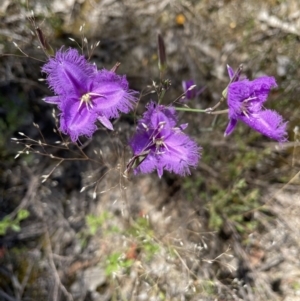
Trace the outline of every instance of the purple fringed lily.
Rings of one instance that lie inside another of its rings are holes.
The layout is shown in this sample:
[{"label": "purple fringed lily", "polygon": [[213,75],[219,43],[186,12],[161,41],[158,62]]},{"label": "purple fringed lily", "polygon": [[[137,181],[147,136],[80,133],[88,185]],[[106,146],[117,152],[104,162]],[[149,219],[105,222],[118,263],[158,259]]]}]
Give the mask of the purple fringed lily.
[{"label": "purple fringed lily", "polygon": [[239,75],[235,75],[233,70],[228,65],[228,72],[231,80],[234,79],[229,85],[226,92],[228,106],[229,108],[229,123],[225,131],[225,136],[230,135],[233,131],[238,121],[241,120],[253,129],[266,136],[277,141],[282,142],[287,141],[287,135],[286,128],[287,122],[284,122],[282,117],[275,111],[264,109],[263,105],[267,98],[271,88],[277,87],[274,77],[263,76],[251,81],[247,79],[240,79]]},{"label": "purple fringed lily", "polygon": [[201,148],[190,138],[182,131],[187,127],[187,123],[176,128],[177,121],[176,110],[172,107],[168,107],[151,102],[147,106],[147,110],[138,122],[137,128],[137,132],[129,143],[133,151],[134,157],[130,161],[127,168],[130,169],[135,160],[142,159],[140,163],[134,170],[135,174],[142,173],[149,173],[156,170],[160,178],[163,174],[163,169],[183,176],[190,174],[190,167],[196,167],[200,157],[200,152]]},{"label": "purple fringed lily", "polygon": [[43,66],[42,71],[47,74],[47,83],[57,96],[45,97],[45,102],[56,104],[61,111],[60,120],[60,130],[64,133],[70,135],[72,142],[76,141],[80,135],[84,135],[90,137],[97,130],[96,121],[98,120],[108,129],[113,130],[113,126],[109,119],[118,117],[120,112],[127,113],[131,110],[133,105],[136,100],[136,92],[129,90],[127,81],[125,76],[119,76],[114,72],[103,69],[97,71],[97,67],[86,60],[83,55],[80,55],[77,50],[71,48],[65,51],[60,50]]},{"label": "purple fringed lily", "polygon": [[199,90],[196,89],[196,86],[194,80],[190,79],[192,80],[182,81],[182,86],[185,96],[182,96],[184,97],[179,100],[184,103],[195,98],[201,94],[205,89],[205,87],[204,87]]}]

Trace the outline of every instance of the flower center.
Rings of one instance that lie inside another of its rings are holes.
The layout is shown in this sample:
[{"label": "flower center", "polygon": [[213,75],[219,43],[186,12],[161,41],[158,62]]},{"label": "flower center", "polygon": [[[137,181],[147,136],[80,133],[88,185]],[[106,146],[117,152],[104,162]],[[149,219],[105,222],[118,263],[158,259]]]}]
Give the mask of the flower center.
[{"label": "flower center", "polygon": [[255,96],[251,97],[250,97],[246,99],[241,103],[241,108],[240,106],[241,111],[245,116],[249,118],[249,114],[251,114],[250,110],[255,108],[254,107],[252,104],[252,101],[257,99],[257,97]]},{"label": "flower center", "polygon": [[155,143],[156,154],[162,154],[166,152],[164,151],[169,149],[168,148],[164,141],[164,137],[159,138],[155,139],[154,143]]},{"label": "flower center", "polygon": [[87,94],[82,95],[80,99],[80,102],[78,110],[79,110],[84,103],[85,103],[87,110],[92,109],[93,107],[92,101],[90,93],[85,93]]}]

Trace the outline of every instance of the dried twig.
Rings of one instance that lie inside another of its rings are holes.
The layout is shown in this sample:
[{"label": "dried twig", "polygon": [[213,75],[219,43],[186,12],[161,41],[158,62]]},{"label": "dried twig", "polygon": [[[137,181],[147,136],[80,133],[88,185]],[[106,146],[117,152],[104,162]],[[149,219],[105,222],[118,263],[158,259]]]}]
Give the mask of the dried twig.
[{"label": "dried twig", "polygon": [[32,175],[31,171],[27,168],[25,168],[25,169],[27,173],[30,177],[30,181],[29,184],[28,189],[25,195],[18,206],[15,208],[13,212],[12,212],[8,215],[7,216],[12,219],[16,216],[20,209],[22,209],[26,207],[30,202],[35,197],[39,183],[39,177],[37,176]]},{"label": "dried twig", "polygon": [[8,294],[1,290],[0,291],[0,297],[1,297],[5,298],[1,300],[14,301],[19,301],[19,300],[14,298],[14,297],[9,296]]},{"label": "dried twig", "polygon": [[50,265],[52,270],[54,274],[55,286],[53,292],[53,301],[56,301],[58,296],[58,287],[60,288],[63,293],[69,301],[73,301],[73,298],[71,294],[70,294],[62,283],[58,272],[55,265],[53,258],[53,254],[51,244],[50,237],[47,226],[45,224],[45,232],[46,246],[46,250],[49,260]]}]

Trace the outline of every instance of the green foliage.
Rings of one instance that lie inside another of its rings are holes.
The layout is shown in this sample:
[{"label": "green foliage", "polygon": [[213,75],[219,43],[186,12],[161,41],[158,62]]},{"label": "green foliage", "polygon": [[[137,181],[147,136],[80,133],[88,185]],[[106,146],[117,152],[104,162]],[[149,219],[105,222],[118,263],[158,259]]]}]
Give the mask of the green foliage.
[{"label": "green foliage", "polygon": [[[86,216],[85,218],[88,230],[83,233],[81,233],[80,238],[84,247],[85,243],[86,244],[88,236],[94,236],[101,227],[103,238],[109,239],[112,234],[118,233],[126,237],[127,237],[136,244],[139,251],[144,253],[146,260],[150,260],[153,256],[159,249],[159,245],[154,238],[154,234],[148,219],[144,218],[139,218],[135,221],[132,221],[131,226],[125,230],[121,231],[118,227],[112,225],[108,225],[108,221],[112,219],[113,216],[107,211],[103,211],[100,215],[97,216],[92,214]],[[121,270],[130,268],[134,260],[132,259],[128,259],[122,252],[119,251],[109,254],[105,263],[105,271],[108,276]]]},{"label": "green foliage", "polygon": [[211,229],[218,230],[222,227],[225,218],[233,222],[239,232],[243,232],[251,230],[256,227],[255,222],[249,223],[244,223],[243,221],[245,213],[259,207],[258,198],[258,189],[249,190],[245,179],[240,179],[234,184],[232,188],[227,190],[228,191],[222,190],[216,191],[212,198],[211,202],[208,205],[210,216],[209,225]]},{"label": "green foliage", "polygon": [[93,236],[94,235],[95,235],[98,229],[102,227],[107,220],[111,217],[109,213],[106,211],[104,211],[98,216],[91,214],[87,215],[85,219],[88,227],[89,234]]},{"label": "green foliage", "polygon": [[216,285],[213,281],[207,280],[203,280],[201,283],[201,287],[204,294],[205,292],[205,295],[210,296],[215,296],[216,292]]},{"label": "green foliage", "polygon": [[13,231],[18,232],[19,232],[21,228],[20,226],[20,222],[25,219],[29,216],[29,211],[24,209],[22,209],[18,211],[17,215],[13,220],[11,217],[7,216],[4,217],[3,220],[0,221],[0,235],[5,235],[8,229],[11,228]]},{"label": "green foliage", "polygon": [[[194,203],[204,203],[209,215],[209,225],[210,229],[217,231],[223,230],[224,222],[228,222],[240,233],[248,234],[254,231],[258,226],[258,222],[252,218],[251,212],[260,208],[259,195],[259,190],[254,185],[249,183],[247,179],[253,179],[253,174],[257,173],[257,168],[266,165],[266,159],[274,152],[269,148],[262,148],[258,151],[254,146],[259,136],[255,131],[251,131],[245,135],[246,128],[241,125],[235,130],[234,151],[225,149],[221,153],[219,149],[211,148],[210,152],[203,152],[202,162],[212,169],[211,176],[207,177],[200,174],[185,178],[183,181],[184,194],[186,198]],[[227,163],[220,167],[219,162],[220,160]]]},{"label": "green foliage", "polygon": [[152,229],[148,219],[143,217],[139,217],[128,230],[128,234],[129,234],[134,237],[135,237],[142,252],[143,251],[144,251],[146,255],[146,259],[149,260],[159,251],[159,246],[154,237],[154,233]]},{"label": "green foliage", "polygon": [[194,188],[197,187],[201,187],[201,186],[205,181],[205,179],[204,178],[199,176],[200,177],[196,177],[196,179],[190,180],[187,176],[186,180],[183,181],[183,188],[185,192],[185,196],[188,201],[192,201],[194,198]]},{"label": "green foliage", "polygon": [[122,269],[126,269],[130,268],[133,262],[133,260],[125,258],[120,252],[115,252],[111,254],[110,254],[107,259],[106,264],[105,272],[107,276],[111,276],[112,274],[117,272]]},{"label": "green foliage", "polygon": [[142,249],[145,251],[146,255],[146,259],[149,260],[156,254],[159,250],[160,249],[158,244],[152,239],[148,240],[149,239],[145,239],[142,243]]},{"label": "green foliage", "polygon": [[291,284],[291,288],[295,291],[300,291],[300,283],[297,281],[293,281]]}]

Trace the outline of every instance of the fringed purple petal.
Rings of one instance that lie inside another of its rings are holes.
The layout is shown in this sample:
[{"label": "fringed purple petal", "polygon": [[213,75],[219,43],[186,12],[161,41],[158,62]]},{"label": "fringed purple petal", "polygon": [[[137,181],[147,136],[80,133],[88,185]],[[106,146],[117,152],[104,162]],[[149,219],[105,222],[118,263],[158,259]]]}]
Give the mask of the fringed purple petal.
[{"label": "fringed purple petal", "polygon": [[171,107],[167,107],[162,105],[158,105],[154,102],[152,101],[147,104],[146,109],[147,110],[143,115],[143,117],[139,120],[138,125],[139,128],[144,129],[144,125],[146,124],[149,128],[156,128],[160,122],[165,122],[167,123],[169,127],[173,127],[176,125],[177,121],[177,117],[175,108]]},{"label": "fringed purple petal", "polygon": [[138,157],[142,157],[146,154],[148,154],[140,164],[134,170],[135,174],[140,173],[148,173],[153,171],[156,169],[159,177],[163,176],[163,169],[184,176],[190,173],[190,167],[195,167],[199,161],[201,148],[197,146],[195,142],[182,132],[182,128],[186,128],[185,124],[180,127],[175,127],[176,125],[177,117],[174,108],[155,104],[154,102],[150,102],[145,113],[138,123],[137,132],[131,140],[129,144],[133,150],[134,155]]},{"label": "fringed purple petal", "polygon": [[241,120],[253,129],[270,138],[282,142],[287,140],[286,124],[278,113],[270,110],[263,110],[263,105],[266,100],[271,89],[272,88],[277,86],[274,77],[263,76],[252,81],[247,80],[241,80],[230,84],[228,88],[227,100],[229,109],[229,123],[225,131],[225,136],[229,135],[236,126],[237,120]]},{"label": "fringed purple petal", "polygon": [[238,118],[239,115],[250,115],[259,112],[262,108],[264,102],[266,101],[272,87],[276,87],[276,83],[274,78],[265,76],[256,79],[252,81],[246,80],[248,79],[238,81],[230,84],[228,88],[227,102],[229,109],[229,118]]},{"label": "fringed purple petal", "polygon": [[227,101],[229,109],[229,117],[231,118],[235,118],[242,113],[242,109],[243,109],[242,105],[243,101],[250,98],[251,94],[251,85],[249,84],[249,80],[246,79],[244,80],[231,83],[228,87],[227,97]]},{"label": "fringed purple petal", "polygon": [[259,99],[259,102],[263,103],[266,101],[271,89],[277,87],[276,81],[274,77],[263,76],[253,80],[253,81],[249,82],[251,83],[251,93],[255,94]]},{"label": "fringed purple petal", "polygon": [[106,70],[102,69],[104,70],[99,71],[90,79],[89,84],[89,91],[92,97],[94,108],[95,111],[100,113],[104,116],[108,118],[115,118],[119,116],[120,112],[124,113],[128,113],[132,109],[134,104],[137,100],[136,96],[136,92],[128,89],[128,83],[125,76],[121,76],[111,71]]},{"label": "fringed purple petal", "polygon": [[[229,109],[229,123],[224,134],[226,136],[233,132],[238,120],[241,120],[253,129],[270,138],[282,142],[287,141],[287,135],[286,128],[287,122],[284,122],[281,116],[276,112],[269,110],[263,110],[263,103],[266,101],[271,89],[278,86],[277,85],[274,77],[263,76],[251,81],[245,79],[241,80],[240,78],[229,85],[227,91],[227,101]],[[234,75],[233,71],[228,65],[227,67],[229,76],[231,80]]]},{"label": "fringed purple petal", "polygon": [[170,172],[173,172],[182,176],[190,175],[190,167],[196,167],[200,158],[200,152],[201,148],[197,146],[195,142],[182,132],[180,132],[169,136],[165,141],[166,146],[165,152],[159,157],[158,166],[160,166],[164,169]]},{"label": "fringed purple petal", "polygon": [[143,153],[146,149],[149,149],[150,145],[153,144],[150,140],[151,135],[153,131],[149,132],[145,131],[137,131],[137,132],[132,138],[129,142],[129,144],[133,151],[134,155],[138,155]]},{"label": "fringed purple petal", "polygon": [[276,112],[271,110],[264,110],[256,114],[248,117],[242,116],[239,118],[250,127],[255,130],[264,135],[270,138],[278,141],[283,142],[287,141],[287,134],[286,130],[287,122],[284,122],[282,117]]},{"label": "fringed purple petal", "polygon": [[71,48],[64,51],[61,49],[56,52],[55,58],[50,58],[48,62],[41,68],[43,72],[47,73],[47,81],[49,85],[53,90],[57,94],[66,94],[70,93],[79,95],[84,93],[86,90],[86,86],[88,78],[96,72],[96,67],[93,65],[87,62],[83,55],[80,55],[77,50]]},{"label": "fringed purple petal", "polygon": [[72,141],[75,142],[79,136],[84,135],[88,137],[91,137],[93,133],[97,130],[95,123],[97,119],[97,114],[88,110],[84,104],[79,108],[79,102],[75,99],[67,99],[65,108],[63,109],[60,121],[60,127],[61,131],[65,134],[70,135]]},{"label": "fringed purple petal", "polygon": [[127,113],[131,110],[134,104],[137,100],[136,96],[137,92],[129,90],[127,81],[125,76],[120,76],[111,71],[103,70],[98,72],[95,65],[90,64],[87,60],[74,49],[68,49],[64,52],[62,48],[56,54],[54,58],[50,58],[48,62],[43,66],[42,71],[47,74],[47,80],[49,85],[58,96],[46,97],[44,101],[55,104],[62,110],[60,127],[63,132],[71,136],[72,141],[76,141],[80,135],[91,136],[97,128],[95,124],[97,118],[107,129],[114,130],[109,118],[119,117],[120,112]]}]

